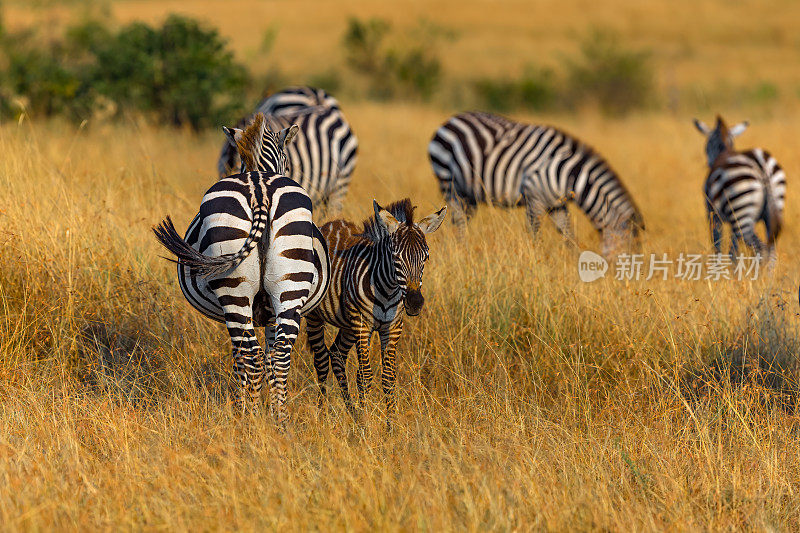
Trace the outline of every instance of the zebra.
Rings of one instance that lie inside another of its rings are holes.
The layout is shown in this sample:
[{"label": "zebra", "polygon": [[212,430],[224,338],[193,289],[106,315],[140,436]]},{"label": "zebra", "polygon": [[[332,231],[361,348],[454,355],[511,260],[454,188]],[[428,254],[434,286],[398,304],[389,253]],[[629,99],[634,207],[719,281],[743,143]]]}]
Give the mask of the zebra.
[{"label": "zebra", "polygon": [[[775,159],[765,150],[758,148],[740,152],[735,150],[733,140],[744,132],[749,123],[745,121],[728,128],[721,116],[717,116],[716,126],[712,129],[701,121],[694,119],[694,125],[707,139],[705,148],[709,173],[704,185],[705,203],[713,246],[718,255],[721,250],[722,230],[724,222],[731,226],[731,238],[730,253],[732,260],[736,260],[738,253],[738,242],[742,240],[758,254],[765,251],[770,267],[776,262],[775,242],[781,231],[786,188],[785,173]],[[763,220],[766,230],[766,243],[762,243],[755,231],[755,225]]]},{"label": "zebra", "polygon": [[[387,422],[390,426],[396,408],[395,389],[395,351],[403,326],[403,309],[408,316],[417,316],[423,308],[422,281],[424,267],[429,255],[426,236],[439,228],[447,210],[446,206],[418,222],[414,221],[414,209],[408,198],[383,208],[373,200],[374,216],[360,226],[341,219],[326,223],[321,229],[329,245],[332,272],[330,286],[320,305],[306,317],[308,340],[314,354],[314,364],[320,388],[320,402],[325,398],[325,383],[331,366],[340,387],[347,409],[355,416],[346,376],[346,360],[351,347],[356,344],[358,359],[357,384],[360,401],[371,384],[373,376],[369,358],[369,344],[373,331],[379,332],[382,354],[382,387],[387,401]],[[324,327],[327,322],[339,329],[332,346],[328,349],[324,337]]]},{"label": "zebra", "polygon": [[[262,101],[256,111],[267,116],[272,128],[285,128],[294,123],[300,128],[295,142],[288,146],[289,166],[287,174],[298,182],[310,195],[314,205],[324,205],[330,214],[338,213],[347,191],[357,158],[358,141],[341,111],[337,100],[323,90],[309,87],[294,87],[274,94]],[[223,147],[218,163],[218,171],[221,178],[235,171],[241,171],[241,164],[237,149],[228,139]],[[252,120],[254,116],[247,116],[236,127],[242,127]]]},{"label": "zebra", "polygon": [[519,123],[498,115],[481,112],[469,112],[454,115],[436,131],[428,147],[429,158],[443,195],[451,209],[454,224],[461,230],[479,202],[509,207],[525,204],[528,223],[534,236],[538,233],[541,218],[546,212],[568,242],[574,242],[573,230],[567,209],[567,202],[574,201],[603,236],[604,255],[608,255],[621,236],[628,235],[637,243],[639,232],[644,229],[643,218],[627,189],[605,159],[590,147],[572,136],[554,127]]},{"label": "zebra", "polygon": [[[312,220],[312,206],[308,194],[295,181],[284,175],[286,159],[283,149],[297,133],[296,126],[275,133],[267,129],[263,115],[259,115],[251,126],[244,130],[226,128],[226,134],[243,149],[243,157],[254,150],[259,152],[259,170],[229,176],[216,182],[203,197],[199,212],[191,222],[184,239],[178,235],[169,216],[154,228],[155,236],[177,259],[178,280],[183,294],[192,306],[209,318],[226,324],[231,339],[235,374],[239,385],[238,398],[242,411],[259,398],[265,371],[269,380],[271,409],[281,426],[286,422],[286,385],[292,347],[299,332],[300,317],[319,304],[330,280],[330,262],[324,237]],[[265,355],[255,335],[255,326],[268,326],[268,354],[265,367]]]}]

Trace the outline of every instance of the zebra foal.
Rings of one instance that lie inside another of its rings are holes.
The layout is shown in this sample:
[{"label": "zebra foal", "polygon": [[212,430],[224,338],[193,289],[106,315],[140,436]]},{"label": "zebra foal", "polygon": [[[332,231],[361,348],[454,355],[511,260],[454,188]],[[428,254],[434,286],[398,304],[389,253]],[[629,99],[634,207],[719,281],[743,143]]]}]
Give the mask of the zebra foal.
[{"label": "zebra foal", "polygon": [[[381,381],[387,404],[387,420],[390,425],[396,408],[395,387],[395,356],[397,343],[402,333],[404,311],[410,316],[417,316],[423,308],[422,282],[423,270],[430,253],[425,236],[439,229],[446,212],[446,206],[416,223],[410,199],[405,199],[383,208],[373,201],[374,216],[359,226],[347,220],[330,221],[320,229],[328,242],[332,269],[330,286],[320,305],[307,316],[307,330],[323,401],[329,369],[333,370],[348,409],[354,414],[346,376],[346,360],[351,348],[355,343],[358,357],[357,386],[361,401],[371,384],[373,376],[369,356],[369,344],[373,332],[378,331],[382,353],[382,370]],[[332,346],[328,348],[324,338],[324,327],[327,322],[339,329]]]}]

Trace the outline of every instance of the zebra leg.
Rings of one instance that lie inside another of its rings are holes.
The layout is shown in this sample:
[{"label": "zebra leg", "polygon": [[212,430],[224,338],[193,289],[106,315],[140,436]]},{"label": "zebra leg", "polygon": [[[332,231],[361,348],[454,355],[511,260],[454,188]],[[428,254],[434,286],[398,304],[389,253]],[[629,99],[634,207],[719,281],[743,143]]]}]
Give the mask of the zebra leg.
[{"label": "zebra leg", "polygon": [[326,203],[327,204],[325,213],[328,220],[332,219],[340,213],[342,208],[344,199],[346,195],[349,184],[341,185],[337,184],[331,193]]},{"label": "zebra leg", "polygon": [[731,234],[730,248],[729,253],[731,261],[735,265],[738,261],[738,245],[740,238],[736,231],[732,231]]},{"label": "zebra leg", "polygon": [[459,233],[463,236],[467,221],[471,214],[469,208],[468,203],[451,187],[445,191],[445,200],[451,213],[452,221]]},{"label": "zebra leg", "polygon": [[572,245],[576,245],[575,241],[573,229],[566,204],[558,207],[550,209],[548,213],[551,219],[555,225],[559,233],[564,237],[567,244]]},{"label": "zebra leg", "polygon": [[330,350],[331,366],[338,383],[343,400],[348,410],[353,417],[358,418],[349,391],[349,387],[346,374],[346,365],[349,352],[358,337],[352,330],[341,328]]},{"label": "zebra leg", "polygon": [[541,218],[544,214],[546,210],[543,203],[530,194],[525,194],[523,195],[525,202],[526,212],[526,216],[530,230],[534,238],[535,239],[538,234],[541,224]]},{"label": "zebra leg", "polygon": [[271,391],[270,403],[272,412],[280,426],[285,426],[288,417],[286,411],[286,387],[291,358],[291,352],[299,330],[300,315],[296,307],[278,313],[276,320],[275,335],[275,343],[270,353],[269,362],[271,377],[270,381]]},{"label": "zebra leg", "polygon": [[326,345],[324,335],[324,322],[317,312],[313,312],[306,317],[307,333],[310,346],[314,356],[314,365],[317,376],[320,391],[319,406],[322,408],[326,394],[326,382],[329,371],[331,355]]},{"label": "zebra leg", "polygon": [[755,232],[755,228],[752,226],[748,226],[742,233],[742,237],[746,245],[750,247],[755,254],[763,254],[765,248],[764,245],[758,237]]},{"label": "zebra leg", "polygon": [[365,394],[371,386],[373,378],[372,369],[370,363],[370,340],[372,331],[370,327],[363,323],[363,318],[356,330],[356,343],[358,358],[357,385],[359,396],[359,401],[363,406]]},{"label": "zebra leg", "polygon": [[708,211],[709,225],[713,247],[714,247],[715,253],[719,254],[721,252],[722,236],[722,222],[718,214],[714,212],[713,207],[707,206]]},{"label": "zebra leg", "polygon": [[774,242],[766,245],[767,264],[767,268],[770,273],[774,270],[777,260],[777,255]]},{"label": "zebra leg", "polygon": [[226,312],[225,316],[226,324],[233,346],[234,372],[239,386],[236,400],[242,413],[247,410],[249,400],[252,405],[257,408],[259,402],[264,373],[264,354],[258,342],[252,322],[248,317],[243,317],[240,313]]},{"label": "zebra leg", "polygon": [[380,338],[382,354],[382,372],[381,381],[386,403],[387,430],[391,431],[396,413],[396,385],[395,362],[396,347],[402,332],[403,323],[402,318],[380,331]]},{"label": "zebra leg", "polygon": [[[258,342],[253,321],[253,302],[256,296],[256,292],[246,284],[240,284],[231,288],[228,283],[218,283],[213,292],[222,309],[227,329],[231,340],[234,368],[234,374],[239,385],[236,396],[236,401],[242,411],[247,409],[248,399],[254,402],[259,401],[264,374],[264,353]],[[217,281],[225,281],[224,277]]]}]

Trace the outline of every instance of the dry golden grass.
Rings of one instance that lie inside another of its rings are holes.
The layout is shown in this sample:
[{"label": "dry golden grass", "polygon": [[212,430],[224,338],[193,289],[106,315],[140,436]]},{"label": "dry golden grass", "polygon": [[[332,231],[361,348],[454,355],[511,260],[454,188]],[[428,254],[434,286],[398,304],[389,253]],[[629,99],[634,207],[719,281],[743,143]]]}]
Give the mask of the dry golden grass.
[{"label": "dry golden grass", "polygon": [[[575,256],[548,226],[541,243],[532,246],[521,213],[482,208],[461,244],[449,223],[433,236],[425,283],[426,310],[409,322],[399,353],[399,422],[393,435],[385,434],[379,386],[369,396],[364,431],[355,429],[334,393],[329,412],[318,413],[311,357],[303,341],[294,353],[290,395],[291,429],[284,436],[266,416],[236,418],[226,402],[224,377],[231,363],[225,329],[202,318],[184,301],[149,227],[169,212],[183,228],[212,180],[220,134],[195,136],[136,125],[75,127],[24,122],[0,128],[2,192],[0,296],[4,310],[0,338],[1,391],[0,472],[5,495],[0,501],[0,520],[7,528],[254,529],[556,529],[797,529],[799,484],[796,416],[767,402],[769,391],[717,382],[699,402],[680,394],[685,369],[698,367],[766,294],[783,301],[794,332],[798,203],[791,190],[776,276],[754,283],[577,281]],[[594,142],[617,167],[641,205],[648,223],[644,252],[703,252],[708,250],[699,188],[703,177],[701,139],[688,121],[652,115],[618,122],[583,116],[560,120],[569,129]],[[445,116],[426,108],[364,104],[347,108],[363,147],[345,212],[356,219],[368,214],[373,196],[384,202],[409,194],[423,211],[442,204],[424,154],[427,137]],[[800,163],[789,139],[794,116],[756,123],[741,141],[769,145],[789,171],[790,187]],[[128,377],[102,370],[102,348],[89,346],[80,336],[92,322],[114,339],[120,362],[133,351]],[[581,245],[596,249],[598,241],[578,214]]]},{"label": "dry golden grass", "polygon": [[[290,379],[290,431],[281,435],[267,416],[235,417],[227,401],[230,350],[224,327],[201,318],[186,302],[149,228],[168,213],[184,229],[214,178],[221,133],[197,135],[155,128],[132,120],[117,125],[91,124],[83,129],[55,121],[0,126],[0,523],[8,530],[59,529],[430,530],[797,530],[800,526],[800,455],[796,410],[779,408],[775,392],[752,382],[711,381],[700,397],[685,394],[687,371],[705,368],[710,358],[743,330],[751,313],[769,308],[788,323],[788,342],[796,342],[800,204],[794,188],[800,165],[795,139],[800,110],[794,101],[798,84],[796,29],[800,5],[787,1],[753,16],[764,4],[756,1],[602,2],[443,2],[435,10],[426,2],[249,2],[241,0],[111,2],[116,18],[156,20],[173,10],[200,16],[220,26],[242,57],[258,68],[262,59],[253,55],[264,28],[275,22],[280,32],[274,55],[291,75],[321,71],[320,57],[338,43],[348,15],[383,16],[409,27],[422,15],[460,30],[460,38],[442,53],[450,75],[515,73],[528,61],[546,61],[575,49],[577,37],[591,24],[615,27],[630,41],[654,49],[662,82],[699,85],[764,79],[779,84],[785,106],[727,113],[731,121],[750,117],[752,126],[739,142],[771,149],[788,172],[789,194],[776,274],[756,282],[602,281],[583,285],[576,275],[577,254],[563,246],[551,226],[532,244],[520,212],[481,208],[461,242],[448,222],[431,238],[424,314],[408,323],[398,354],[399,420],[392,435],[385,432],[379,385],[369,394],[364,430],[354,428],[334,390],[328,411],[320,413],[310,354],[302,338],[295,351]],[[686,115],[646,114],[613,121],[591,113],[571,116],[517,117],[557,124],[595,145],[621,174],[645,215],[644,253],[706,253],[709,247],[700,192],[705,173],[701,138]],[[433,131],[453,111],[412,105],[344,102],[345,111],[362,143],[345,215],[359,220],[371,211],[371,198],[386,202],[408,195],[425,212],[442,205],[424,150]],[[76,8],[34,9],[14,1],[6,3],[9,25],[68,19]],[[575,214],[581,248],[597,249],[599,243],[582,214]]]}]

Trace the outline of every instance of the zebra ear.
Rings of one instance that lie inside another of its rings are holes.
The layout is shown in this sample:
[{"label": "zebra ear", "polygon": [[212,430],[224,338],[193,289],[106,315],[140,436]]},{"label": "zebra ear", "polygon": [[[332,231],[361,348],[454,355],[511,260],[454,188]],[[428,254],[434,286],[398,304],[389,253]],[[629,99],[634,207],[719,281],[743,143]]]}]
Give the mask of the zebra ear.
[{"label": "zebra ear", "polygon": [[729,133],[732,138],[741,135],[746,129],[749,125],[748,121],[744,121],[740,123],[733,126],[729,129]]},{"label": "zebra ear", "polygon": [[373,205],[375,213],[375,219],[379,226],[389,234],[393,233],[400,227],[400,222],[388,211],[379,205],[376,200],[373,200]]},{"label": "zebra ear", "polygon": [[222,129],[230,145],[237,149],[236,137],[237,135],[237,132],[240,136],[243,131],[236,128],[230,128],[223,125]]},{"label": "zebra ear", "polygon": [[446,206],[438,211],[426,217],[422,220],[417,225],[422,232],[426,234],[432,233],[438,229],[444,219],[447,210]]},{"label": "zebra ear", "polygon": [[699,120],[695,118],[693,122],[695,126],[700,132],[706,136],[708,136],[711,130],[710,129],[706,124]]},{"label": "zebra ear", "polygon": [[295,124],[294,124],[288,128],[284,129],[279,132],[279,140],[281,144],[281,148],[292,142],[299,131],[299,127]]}]

